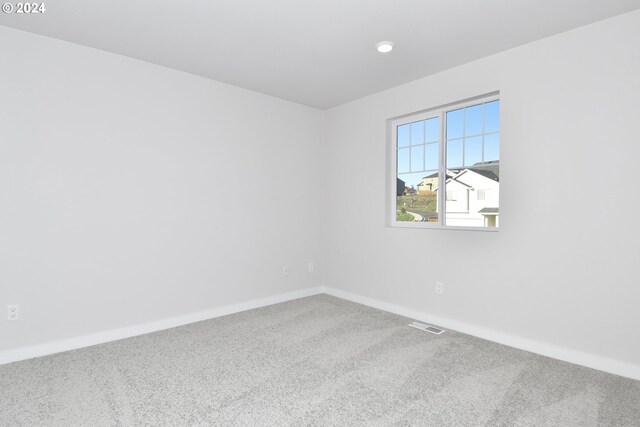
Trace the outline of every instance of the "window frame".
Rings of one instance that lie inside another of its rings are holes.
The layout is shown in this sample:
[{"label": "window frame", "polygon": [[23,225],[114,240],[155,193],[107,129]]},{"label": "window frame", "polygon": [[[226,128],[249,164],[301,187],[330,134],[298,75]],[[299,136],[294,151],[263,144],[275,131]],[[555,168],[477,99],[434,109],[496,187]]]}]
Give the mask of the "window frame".
[{"label": "window frame", "polygon": [[[457,102],[453,102],[436,107],[397,117],[387,120],[388,133],[388,173],[389,179],[388,188],[389,194],[387,198],[388,208],[388,226],[395,228],[407,228],[449,230],[458,230],[492,232],[498,232],[500,228],[495,227],[462,226],[446,225],[446,186],[444,191],[438,191],[437,198],[437,206],[445,206],[445,210],[438,211],[438,222],[424,222],[396,221],[397,201],[397,185],[398,173],[397,156],[398,152],[397,129],[400,126],[437,117],[439,118],[438,164],[438,187],[444,182],[442,178],[446,176],[446,117],[448,112],[501,99],[499,91],[491,93],[470,98]],[[498,133],[500,137],[500,143],[499,154],[502,150],[502,131],[501,126]]]}]

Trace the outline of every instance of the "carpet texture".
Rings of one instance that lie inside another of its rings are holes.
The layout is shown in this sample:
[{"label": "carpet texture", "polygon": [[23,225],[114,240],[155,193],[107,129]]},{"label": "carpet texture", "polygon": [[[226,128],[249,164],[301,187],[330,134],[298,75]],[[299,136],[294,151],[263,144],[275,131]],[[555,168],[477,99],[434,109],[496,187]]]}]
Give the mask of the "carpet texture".
[{"label": "carpet texture", "polygon": [[411,320],[325,295],[318,295],[116,342],[0,366],[0,426],[10,426],[322,426],[640,426],[640,382],[550,359],[451,331],[438,336],[406,326]]}]

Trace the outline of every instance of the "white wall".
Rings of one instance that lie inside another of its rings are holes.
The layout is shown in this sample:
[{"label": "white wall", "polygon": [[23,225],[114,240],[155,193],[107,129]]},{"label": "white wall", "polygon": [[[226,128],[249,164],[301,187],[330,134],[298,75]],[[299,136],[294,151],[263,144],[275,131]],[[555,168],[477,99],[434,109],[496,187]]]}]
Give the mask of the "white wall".
[{"label": "white wall", "polygon": [[[480,60],[334,109],[325,113],[212,81],[108,53],[0,27],[0,205],[0,307],[19,302],[22,319],[16,322],[0,321],[0,352],[143,323],[320,285],[320,271],[306,273],[307,261],[322,261],[324,285],[466,324],[640,365],[637,261],[640,257],[639,197],[634,172],[640,158],[638,116],[640,61],[635,41],[640,39],[640,12],[634,12]],[[501,230],[497,233],[389,228],[385,226],[385,121],[390,118],[497,90],[502,91]],[[445,281],[445,295],[435,297],[434,281]],[[280,277],[283,263],[290,264],[290,277]]]},{"label": "white wall", "polygon": [[[597,355],[640,366],[640,281],[637,268],[640,257],[640,199],[636,171],[640,164],[640,56],[637,42],[640,38],[640,10],[461,66],[330,110],[325,148],[325,214],[323,239],[326,286],[461,323]],[[499,233],[391,228],[385,226],[386,197],[385,193],[386,119],[495,91],[500,90],[502,123],[500,227]],[[445,281],[445,295],[434,295],[435,280]]]},{"label": "white wall", "polygon": [[[307,273],[307,261],[320,262],[320,143],[323,112],[169,69],[77,45],[0,27],[0,308],[10,303],[20,303],[21,321],[0,321],[0,351],[143,323],[320,285],[322,275]],[[291,275],[283,279],[280,266],[288,263]]]}]

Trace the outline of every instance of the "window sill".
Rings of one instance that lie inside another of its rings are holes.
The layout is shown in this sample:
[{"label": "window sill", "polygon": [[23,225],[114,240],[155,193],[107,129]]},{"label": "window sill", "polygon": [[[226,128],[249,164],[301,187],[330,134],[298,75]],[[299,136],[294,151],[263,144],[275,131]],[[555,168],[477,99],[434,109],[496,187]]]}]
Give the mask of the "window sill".
[{"label": "window sill", "polygon": [[409,228],[416,229],[439,230],[447,230],[470,231],[474,231],[487,232],[494,233],[499,231],[499,227],[488,227],[454,226],[442,226],[442,225],[433,223],[431,224],[423,222],[411,222],[393,221],[389,227],[392,228]]}]

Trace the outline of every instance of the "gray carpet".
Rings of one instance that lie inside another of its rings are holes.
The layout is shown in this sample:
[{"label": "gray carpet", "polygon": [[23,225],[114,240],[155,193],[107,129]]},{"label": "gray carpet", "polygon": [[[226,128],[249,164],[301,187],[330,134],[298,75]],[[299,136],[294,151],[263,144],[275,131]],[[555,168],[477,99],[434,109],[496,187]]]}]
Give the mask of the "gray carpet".
[{"label": "gray carpet", "polygon": [[439,336],[407,327],[409,319],[324,295],[319,295],[107,344],[0,366],[0,426],[150,426],[259,425],[379,426],[398,425],[437,426],[640,426],[640,382],[546,358],[451,331]]}]

